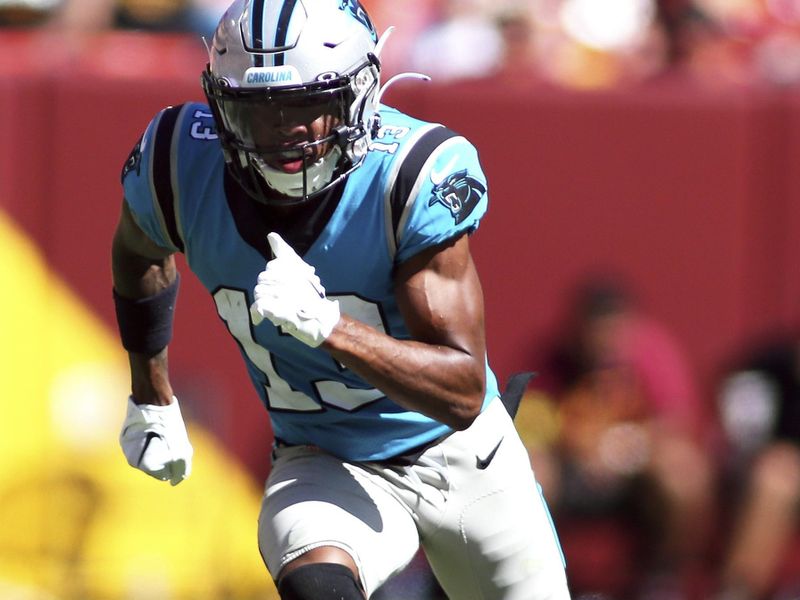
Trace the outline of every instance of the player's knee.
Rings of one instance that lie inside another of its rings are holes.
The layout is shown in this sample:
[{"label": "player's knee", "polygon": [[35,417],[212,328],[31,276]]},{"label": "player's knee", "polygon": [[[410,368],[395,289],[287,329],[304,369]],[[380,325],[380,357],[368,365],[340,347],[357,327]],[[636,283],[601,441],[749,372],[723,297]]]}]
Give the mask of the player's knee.
[{"label": "player's knee", "polygon": [[311,563],[296,568],[280,578],[278,585],[278,590],[282,600],[364,600],[365,596],[352,571],[344,565],[331,563]]}]

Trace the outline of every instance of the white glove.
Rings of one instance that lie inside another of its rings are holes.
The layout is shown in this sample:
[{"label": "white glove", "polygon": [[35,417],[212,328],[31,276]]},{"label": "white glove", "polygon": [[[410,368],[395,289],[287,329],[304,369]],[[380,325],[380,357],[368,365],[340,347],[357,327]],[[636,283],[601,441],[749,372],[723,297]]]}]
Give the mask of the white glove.
[{"label": "white glove", "polygon": [[169,481],[174,486],[190,475],[192,462],[193,449],[189,441],[177,398],[173,396],[173,402],[165,406],[160,406],[147,404],[137,405],[131,396],[128,400],[127,415],[120,434],[120,444],[129,464],[162,481]]},{"label": "white glove", "polygon": [[304,261],[294,251],[278,234],[273,232],[268,235],[268,241],[275,258],[267,263],[265,270],[260,273],[254,291],[255,300],[250,309],[253,324],[257,325],[265,318],[302,342],[312,347],[317,347],[329,336],[340,318],[339,302],[326,298],[325,291],[313,267]]}]

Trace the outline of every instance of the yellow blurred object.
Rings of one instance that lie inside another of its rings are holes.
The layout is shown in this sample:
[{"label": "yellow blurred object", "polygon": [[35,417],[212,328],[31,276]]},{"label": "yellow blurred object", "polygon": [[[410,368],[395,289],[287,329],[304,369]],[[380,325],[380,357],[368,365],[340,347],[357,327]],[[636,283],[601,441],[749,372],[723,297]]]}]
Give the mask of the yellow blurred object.
[{"label": "yellow blurred object", "polygon": [[126,358],[115,337],[52,273],[35,247],[0,211],[0,278],[6,287],[0,301],[0,329],[3,333],[0,376],[3,386],[3,415],[0,421],[0,597],[43,600],[138,600],[269,599],[278,597],[257,549],[256,526],[261,494],[259,487],[216,443],[211,435],[189,423],[189,432],[196,452],[192,476],[175,488],[155,480],[128,466],[116,442],[129,387]]},{"label": "yellow blurred object", "polygon": [[612,87],[619,82],[621,75],[621,64],[619,60],[614,54],[594,49],[584,45],[572,42],[574,43],[564,43],[557,58],[556,80],[563,86],[586,90],[608,88]]},{"label": "yellow blurred object", "polygon": [[550,397],[541,392],[529,391],[524,395],[515,419],[515,424],[523,442],[528,449],[532,450],[551,446],[558,438],[561,426],[560,419],[557,408]]}]

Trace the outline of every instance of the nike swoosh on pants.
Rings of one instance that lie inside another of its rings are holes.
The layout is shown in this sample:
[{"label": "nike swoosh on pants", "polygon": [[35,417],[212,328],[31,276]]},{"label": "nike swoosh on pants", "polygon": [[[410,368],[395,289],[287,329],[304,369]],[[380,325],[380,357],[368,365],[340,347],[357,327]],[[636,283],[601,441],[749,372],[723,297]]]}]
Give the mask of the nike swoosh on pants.
[{"label": "nike swoosh on pants", "polygon": [[477,469],[482,470],[486,469],[492,461],[502,442],[504,438],[501,438],[491,452],[483,459],[477,456],[476,457],[476,465]]}]

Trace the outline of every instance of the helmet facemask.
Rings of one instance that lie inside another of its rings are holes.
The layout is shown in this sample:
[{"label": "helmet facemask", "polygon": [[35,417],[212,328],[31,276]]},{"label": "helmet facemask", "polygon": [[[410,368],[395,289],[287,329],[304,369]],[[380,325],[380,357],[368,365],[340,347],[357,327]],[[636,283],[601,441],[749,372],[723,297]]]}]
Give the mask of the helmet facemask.
[{"label": "helmet facemask", "polygon": [[[250,195],[263,203],[284,205],[303,202],[326,191],[360,165],[366,153],[370,136],[367,130],[374,112],[380,63],[371,55],[366,61],[342,77],[334,73],[323,74],[318,82],[276,87],[237,87],[230,85],[226,79],[215,77],[209,68],[203,73],[202,82],[210,106],[217,122],[221,141],[230,172]],[[272,76],[268,68],[248,69],[254,79]]]}]

